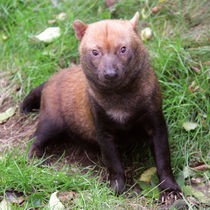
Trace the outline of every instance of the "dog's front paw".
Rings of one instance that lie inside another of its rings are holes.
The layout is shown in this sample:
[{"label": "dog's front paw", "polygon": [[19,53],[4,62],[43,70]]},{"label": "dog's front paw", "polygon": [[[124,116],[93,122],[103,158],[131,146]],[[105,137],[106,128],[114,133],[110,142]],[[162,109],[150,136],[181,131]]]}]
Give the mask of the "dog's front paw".
[{"label": "dog's front paw", "polygon": [[116,195],[122,194],[125,188],[125,179],[124,175],[119,176],[119,175],[115,177],[110,179],[110,185],[111,187],[114,191]]},{"label": "dog's front paw", "polygon": [[43,157],[44,153],[44,150],[33,143],[30,148],[28,154],[29,159],[33,158],[33,156],[37,156],[35,157],[39,158]]},{"label": "dog's front paw", "polygon": [[182,193],[178,190],[174,191],[168,191],[162,192],[160,196],[160,200],[162,204],[171,204],[175,202],[177,200],[182,198]]}]

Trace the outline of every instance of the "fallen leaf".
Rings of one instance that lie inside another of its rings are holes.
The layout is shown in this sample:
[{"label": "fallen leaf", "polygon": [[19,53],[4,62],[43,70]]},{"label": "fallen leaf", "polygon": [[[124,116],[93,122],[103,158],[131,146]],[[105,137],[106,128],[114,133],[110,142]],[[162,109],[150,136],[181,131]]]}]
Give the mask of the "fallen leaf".
[{"label": "fallen leaf", "polygon": [[6,195],[8,199],[11,203],[19,204],[19,205],[23,204],[23,203],[25,200],[24,196],[23,198],[23,193],[21,192],[16,191],[14,188],[11,188],[6,191]]},{"label": "fallen leaf", "polygon": [[78,192],[68,191],[70,192],[65,191],[67,192],[59,192],[57,195],[57,196],[60,200],[61,201],[64,203],[69,202],[73,202],[75,198],[79,195]]},{"label": "fallen leaf", "polygon": [[140,177],[139,180],[140,181],[148,183],[150,183],[152,177],[156,172],[156,167],[152,167],[148,169],[143,172]]},{"label": "fallen leaf", "polygon": [[57,196],[58,191],[54,192],[53,194],[51,194],[49,202],[49,209],[52,210],[64,210],[65,209],[64,206],[60,201]]},{"label": "fallen leaf", "polygon": [[163,6],[161,4],[160,6],[156,6],[151,9],[152,13],[155,14],[162,9]]},{"label": "fallen leaf", "polygon": [[112,6],[115,4],[115,0],[107,0],[105,1],[108,8],[114,7]]},{"label": "fallen leaf", "polygon": [[58,20],[61,20],[62,21],[63,19],[64,21],[67,15],[66,13],[62,12],[60,13],[56,16],[57,21]]},{"label": "fallen leaf", "polygon": [[145,40],[149,40],[152,36],[152,30],[148,27],[144,29],[141,31],[141,32],[140,36],[143,41]]},{"label": "fallen leaf", "polygon": [[198,88],[199,90],[199,86],[197,84],[195,87],[195,81],[194,80],[191,84],[191,86],[190,84],[188,88],[191,92],[195,92]]},{"label": "fallen leaf", "polygon": [[0,124],[5,122],[11,117],[15,114],[16,108],[14,107],[12,107],[8,109],[4,112],[2,113],[0,113]]},{"label": "fallen leaf", "polygon": [[200,171],[204,171],[208,169],[209,168],[210,168],[208,165],[204,164],[199,164],[201,165],[198,165],[192,168],[194,170]]},{"label": "fallen leaf", "polygon": [[200,178],[196,178],[192,177],[191,180],[192,183],[199,184],[201,183],[201,179]]},{"label": "fallen leaf", "polygon": [[9,201],[7,199],[3,199],[0,204],[0,210],[11,210],[11,207]]},{"label": "fallen leaf", "polygon": [[42,41],[47,43],[52,42],[52,41],[60,36],[60,28],[58,27],[50,27],[46,29],[38,35],[34,36],[40,41]]},{"label": "fallen leaf", "polygon": [[201,72],[200,68],[195,66],[191,66],[191,69],[195,72],[199,74],[201,74]]},{"label": "fallen leaf", "polygon": [[182,125],[186,131],[194,130],[198,125],[197,123],[191,122],[184,122]]},{"label": "fallen leaf", "polygon": [[48,20],[48,24],[52,24],[56,23],[56,19],[51,19],[53,20]]}]

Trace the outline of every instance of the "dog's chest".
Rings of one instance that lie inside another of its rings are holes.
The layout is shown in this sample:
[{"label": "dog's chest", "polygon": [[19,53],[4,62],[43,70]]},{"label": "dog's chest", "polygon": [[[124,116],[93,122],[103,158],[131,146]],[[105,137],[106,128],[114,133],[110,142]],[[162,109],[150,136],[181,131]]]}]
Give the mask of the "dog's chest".
[{"label": "dog's chest", "polygon": [[114,121],[118,123],[123,124],[127,122],[130,116],[130,113],[124,110],[120,109],[108,109],[110,110],[106,111],[107,115]]}]

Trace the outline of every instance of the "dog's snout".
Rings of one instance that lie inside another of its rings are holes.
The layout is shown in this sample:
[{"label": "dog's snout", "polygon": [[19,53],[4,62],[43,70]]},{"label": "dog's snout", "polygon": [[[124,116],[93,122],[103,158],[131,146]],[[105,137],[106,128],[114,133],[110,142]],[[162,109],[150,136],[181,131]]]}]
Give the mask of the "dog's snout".
[{"label": "dog's snout", "polygon": [[115,79],[117,77],[117,73],[116,69],[112,68],[108,68],[110,69],[106,69],[104,72],[104,75],[105,79],[110,80]]}]

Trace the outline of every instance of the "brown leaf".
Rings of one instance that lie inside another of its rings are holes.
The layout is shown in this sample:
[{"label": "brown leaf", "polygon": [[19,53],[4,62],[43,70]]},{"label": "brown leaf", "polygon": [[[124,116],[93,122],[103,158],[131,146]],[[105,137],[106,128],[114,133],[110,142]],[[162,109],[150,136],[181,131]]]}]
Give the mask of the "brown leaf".
[{"label": "brown leaf", "polygon": [[145,41],[143,40],[149,40],[152,36],[152,32],[151,28],[147,27],[146,28],[142,30],[140,34],[141,40]]},{"label": "brown leaf", "polygon": [[200,184],[201,183],[201,179],[200,178],[196,178],[192,177],[191,180],[192,183],[196,184]]},{"label": "brown leaf", "polygon": [[199,89],[199,86],[197,85],[195,85],[195,81],[194,80],[188,88],[192,93]]},{"label": "brown leaf", "polygon": [[79,192],[69,191],[70,192],[67,191],[65,192],[59,192],[57,195],[57,196],[60,200],[61,201],[64,203],[69,202],[73,203],[75,199],[76,198],[77,198],[79,194],[77,193]]},{"label": "brown leaf", "polygon": [[48,20],[48,24],[52,24],[56,23],[56,19],[50,19],[52,20]]},{"label": "brown leaf", "polygon": [[107,0],[105,1],[108,8],[114,7],[112,6],[115,4],[115,0]]},{"label": "brown leaf", "polygon": [[204,171],[208,169],[209,167],[205,164],[204,163],[199,165],[198,165],[192,168],[194,170],[200,171]]},{"label": "brown leaf", "polygon": [[201,71],[199,67],[195,66],[191,66],[191,69],[195,72],[199,74],[201,74]]},{"label": "brown leaf", "polygon": [[22,205],[25,200],[25,197],[23,197],[23,193],[21,192],[19,192],[12,188],[10,188],[10,189],[6,191],[6,195],[8,200],[9,200],[9,202],[17,204]]},{"label": "brown leaf", "polygon": [[160,6],[156,6],[151,9],[152,13],[155,14],[161,10],[163,6],[161,4]]}]

